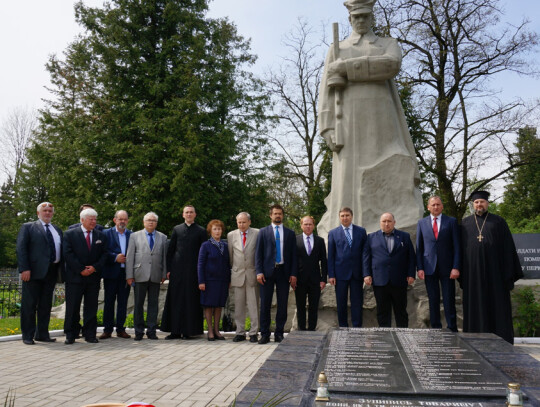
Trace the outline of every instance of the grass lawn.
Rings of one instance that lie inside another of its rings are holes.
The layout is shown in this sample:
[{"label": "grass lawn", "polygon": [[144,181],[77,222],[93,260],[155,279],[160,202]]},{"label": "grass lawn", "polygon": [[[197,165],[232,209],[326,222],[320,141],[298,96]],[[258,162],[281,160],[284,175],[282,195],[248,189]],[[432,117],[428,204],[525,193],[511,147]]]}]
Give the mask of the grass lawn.
[{"label": "grass lawn", "polygon": [[[20,323],[20,317],[11,317],[9,318],[4,318],[0,319],[0,336],[5,336],[21,334]],[[51,318],[49,326],[49,330],[54,330],[63,329],[64,321],[63,319]]]}]

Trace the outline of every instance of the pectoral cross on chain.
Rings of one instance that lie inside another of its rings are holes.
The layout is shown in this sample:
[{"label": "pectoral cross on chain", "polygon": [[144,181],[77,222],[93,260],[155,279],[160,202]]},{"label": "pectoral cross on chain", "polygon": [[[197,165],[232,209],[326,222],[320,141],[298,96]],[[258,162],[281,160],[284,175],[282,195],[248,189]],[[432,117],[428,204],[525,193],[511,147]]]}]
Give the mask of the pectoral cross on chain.
[{"label": "pectoral cross on chain", "polygon": [[483,237],[482,234],[479,234],[477,238],[479,242],[482,242]]}]

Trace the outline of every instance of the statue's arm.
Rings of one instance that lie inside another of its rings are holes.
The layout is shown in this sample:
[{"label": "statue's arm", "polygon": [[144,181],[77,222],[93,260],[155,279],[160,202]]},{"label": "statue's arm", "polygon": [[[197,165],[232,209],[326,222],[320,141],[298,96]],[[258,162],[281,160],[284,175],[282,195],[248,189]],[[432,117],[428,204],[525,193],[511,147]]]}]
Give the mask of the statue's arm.
[{"label": "statue's arm", "polygon": [[319,96],[318,116],[319,120],[319,126],[321,134],[325,139],[329,147],[332,151],[336,151],[335,128],[336,117],[335,106],[335,95],[336,89],[332,87],[328,86],[329,66],[334,60],[333,50],[331,46],[326,58],[320,87]]},{"label": "statue's arm", "polygon": [[384,43],[384,54],[376,56],[366,56],[355,58],[350,58],[345,61],[347,76],[348,80],[354,82],[360,82],[386,80],[394,78],[400,70],[402,57],[400,48],[396,40],[391,38],[386,38],[377,40]]}]

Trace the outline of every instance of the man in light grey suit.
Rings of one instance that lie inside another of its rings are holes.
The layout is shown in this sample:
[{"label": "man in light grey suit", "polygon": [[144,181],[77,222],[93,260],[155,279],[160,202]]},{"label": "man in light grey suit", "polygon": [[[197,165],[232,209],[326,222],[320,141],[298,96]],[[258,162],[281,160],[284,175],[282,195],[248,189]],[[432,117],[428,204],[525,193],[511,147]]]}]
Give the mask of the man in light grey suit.
[{"label": "man in light grey suit", "polygon": [[257,238],[259,230],[250,227],[251,221],[249,213],[245,212],[241,212],[236,217],[238,229],[228,233],[227,238],[232,272],[231,279],[231,286],[234,287],[235,309],[236,335],[233,340],[235,342],[245,341],[245,330],[246,302],[251,322],[251,326],[249,332],[250,342],[257,343],[258,339],[259,289],[257,282],[255,266],[255,250]]},{"label": "man in light grey suit", "polygon": [[149,339],[158,340],[156,335],[160,285],[166,278],[166,263],[167,241],[166,235],[156,230],[158,217],[154,212],[149,212],[143,217],[144,229],[131,234],[126,259],[126,274],[127,284],[134,287],[135,306],[134,311],[135,340],[139,341],[143,339],[145,325],[144,318],[144,305],[146,294],[148,293],[147,325],[146,334]]}]

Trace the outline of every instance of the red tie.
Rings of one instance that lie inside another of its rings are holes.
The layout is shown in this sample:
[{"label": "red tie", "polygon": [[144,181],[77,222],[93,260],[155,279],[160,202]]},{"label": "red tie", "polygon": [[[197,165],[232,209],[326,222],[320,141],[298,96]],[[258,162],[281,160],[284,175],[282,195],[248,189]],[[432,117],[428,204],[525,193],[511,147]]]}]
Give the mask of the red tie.
[{"label": "red tie", "polygon": [[86,240],[89,252],[91,250],[90,233],[92,232],[88,231],[87,230]]},{"label": "red tie", "polygon": [[246,241],[246,232],[242,232],[243,236],[242,240],[243,242],[243,246],[245,249]]},{"label": "red tie", "polygon": [[433,231],[436,241],[438,238],[438,233],[437,218],[434,218],[433,225]]}]

